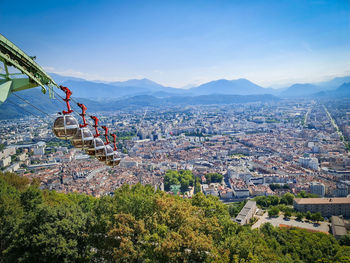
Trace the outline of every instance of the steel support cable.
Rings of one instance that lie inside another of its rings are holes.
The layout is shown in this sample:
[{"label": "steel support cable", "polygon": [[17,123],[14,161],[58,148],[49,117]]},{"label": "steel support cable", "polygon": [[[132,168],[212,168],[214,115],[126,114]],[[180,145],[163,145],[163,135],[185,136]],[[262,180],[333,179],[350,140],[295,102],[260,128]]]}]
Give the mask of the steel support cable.
[{"label": "steel support cable", "polygon": [[47,123],[47,121],[43,119],[39,116],[25,109],[19,105],[13,102],[9,99],[6,100],[6,101],[14,105],[24,111],[43,121],[43,122]]},{"label": "steel support cable", "polygon": [[[54,100],[58,101],[65,106],[66,106],[64,102],[63,101],[58,99],[58,98],[55,97]],[[62,98],[58,93],[53,90],[53,91],[57,96]]]},{"label": "steel support cable", "polygon": [[26,103],[39,111],[45,115],[49,117],[49,113],[48,115],[47,113],[43,111],[39,108],[33,104],[31,103],[27,100],[21,97],[15,93],[12,94],[17,97]]}]

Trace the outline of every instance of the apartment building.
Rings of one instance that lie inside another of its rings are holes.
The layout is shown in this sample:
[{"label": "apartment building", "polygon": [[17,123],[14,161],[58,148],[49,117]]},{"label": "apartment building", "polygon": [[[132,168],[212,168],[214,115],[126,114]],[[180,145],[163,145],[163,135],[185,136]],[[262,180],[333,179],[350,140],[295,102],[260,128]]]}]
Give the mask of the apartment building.
[{"label": "apartment building", "polygon": [[236,222],[242,225],[248,224],[250,220],[255,214],[257,208],[256,203],[256,201],[253,201],[249,200],[242,209],[235,219],[235,223]]},{"label": "apartment building", "polygon": [[342,215],[345,217],[350,217],[350,198],[295,198],[293,202],[294,209],[301,212],[305,212],[309,211],[312,213],[320,212],[324,217],[329,217],[335,215]]}]

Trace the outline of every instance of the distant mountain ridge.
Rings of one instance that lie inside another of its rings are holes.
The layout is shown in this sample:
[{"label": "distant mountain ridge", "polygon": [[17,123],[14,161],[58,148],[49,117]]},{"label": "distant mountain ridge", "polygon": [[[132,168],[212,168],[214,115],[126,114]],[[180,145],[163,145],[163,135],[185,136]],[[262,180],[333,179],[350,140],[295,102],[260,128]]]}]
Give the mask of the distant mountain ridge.
[{"label": "distant mountain ridge", "polygon": [[335,89],[345,82],[350,82],[350,76],[341,77],[337,77],[328,81],[314,83],[294,84],[287,88],[283,89],[279,89],[265,88],[243,78],[232,80],[221,79],[212,81],[187,89],[180,89],[171,87],[167,87],[146,78],[140,79],[132,79],[125,81],[117,81],[108,83],[95,81],[89,81],[79,78],[62,76],[55,74],[51,74],[54,79],[60,84],[68,86],[72,89],[74,96],[83,98],[96,99],[98,100],[124,98],[141,95],[149,95],[162,98],[169,97],[176,95],[181,96],[192,96],[216,94],[235,95],[246,95],[269,94],[287,98],[310,96],[319,92]]},{"label": "distant mountain ridge", "polygon": [[326,88],[327,89],[335,89],[337,88],[344,83],[350,82],[350,76],[347,76],[343,77],[336,77],[328,81],[318,82],[320,83],[315,83],[315,85]]},{"label": "distant mountain ridge", "polygon": [[125,81],[121,81],[111,82],[108,84],[118,87],[142,87],[152,89],[157,89],[164,88],[164,86],[148,79],[144,78],[142,79],[132,79]]},{"label": "distant mountain ridge", "polygon": [[266,90],[262,87],[257,85],[250,81],[246,79],[228,80],[224,79],[220,79],[206,83],[188,90],[197,95],[207,95],[215,93],[218,94],[243,95],[262,94],[266,94]]},{"label": "distant mountain ridge", "polygon": [[307,83],[303,84],[294,84],[285,90],[280,93],[280,96],[283,97],[297,97],[310,95],[320,91],[320,87],[314,85],[312,84]]},{"label": "distant mountain ridge", "polygon": [[[280,99],[272,95],[227,95],[215,94],[213,95],[187,96],[174,96],[161,98],[149,95],[141,95],[109,101],[100,101],[83,98],[75,98],[78,102],[83,103],[87,106],[89,112],[121,110],[148,107],[177,106],[197,105],[228,104],[245,103],[264,102],[277,101]],[[30,115],[41,116],[58,112],[63,110],[65,107],[64,103],[57,101],[59,100],[50,99],[48,95],[43,95],[39,89],[31,89],[16,93],[21,97],[29,101],[42,111],[39,111],[21,100],[12,94],[10,95],[9,99],[0,106],[0,119],[8,119],[17,118]],[[76,105],[72,103],[73,111],[78,109]]]},{"label": "distant mountain ridge", "polygon": [[346,82],[348,83],[344,83],[336,89],[334,90],[322,91],[315,94],[314,95],[315,97],[320,98],[343,98],[350,97],[350,82]]},{"label": "distant mountain ridge", "polygon": [[[209,82],[188,90],[165,87],[157,83],[146,79],[136,80],[131,80],[124,82],[104,83],[88,81],[83,79],[53,75],[56,81],[60,84],[70,87],[73,92],[73,97],[80,102],[85,103],[88,107],[89,111],[105,111],[147,106],[150,107],[182,105],[195,105],[228,104],[258,102],[279,101],[278,97],[284,98],[318,98],[322,99],[327,98],[350,98],[350,81],[342,84],[335,89],[328,88],[324,90],[320,85],[308,84],[295,84],[284,90],[283,89],[277,97],[265,92],[271,90],[271,94],[275,90],[263,88],[245,79],[231,80],[220,80]],[[53,113],[64,110],[63,104],[57,100],[50,99],[48,95],[43,95],[38,88],[18,92],[16,94],[31,102],[44,112],[49,113]],[[42,115],[42,113],[28,105],[12,94],[7,101],[0,106],[0,119],[4,119],[15,118],[30,114],[31,111],[34,115]],[[336,79],[335,83],[342,80]],[[347,80],[344,76],[343,80]]]}]

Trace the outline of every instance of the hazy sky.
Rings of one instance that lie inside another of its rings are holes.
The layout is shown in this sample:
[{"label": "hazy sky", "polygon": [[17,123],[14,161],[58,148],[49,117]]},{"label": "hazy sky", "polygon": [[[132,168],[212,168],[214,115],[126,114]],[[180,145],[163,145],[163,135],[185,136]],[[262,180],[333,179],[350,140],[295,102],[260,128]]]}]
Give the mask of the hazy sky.
[{"label": "hazy sky", "polygon": [[79,1],[75,0],[15,1],[1,0],[0,17],[0,32],[29,54],[37,56],[37,62],[51,72],[90,79],[109,80],[124,80],[132,78],[148,78],[165,85],[180,87],[190,84],[198,84],[221,78],[232,79],[245,78],[264,86],[301,82],[319,81],[336,76],[350,75],[350,0],[344,0],[297,0],[251,1],[247,0],[175,1],[168,0],[154,1],[145,0],[139,1]]}]

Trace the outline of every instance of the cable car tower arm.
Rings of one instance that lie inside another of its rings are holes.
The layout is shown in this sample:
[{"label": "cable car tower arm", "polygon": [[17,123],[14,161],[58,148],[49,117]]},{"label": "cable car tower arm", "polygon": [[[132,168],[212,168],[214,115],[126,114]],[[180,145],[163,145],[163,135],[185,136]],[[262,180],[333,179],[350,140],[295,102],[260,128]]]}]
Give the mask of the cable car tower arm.
[{"label": "cable car tower arm", "polygon": [[[45,86],[51,89],[53,85],[59,87],[50,76],[34,61],[35,57],[30,57],[24,52],[10,41],[2,35],[0,33],[0,61],[3,65],[3,68],[0,67],[0,105],[4,102],[11,93],[40,86],[42,87],[42,91],[45,95],[46,91]],[[10,73],[8,67],[14,67],[21,72],[19,73]],[[29,78],[19,78],[15,75],[25,75]]]}]

